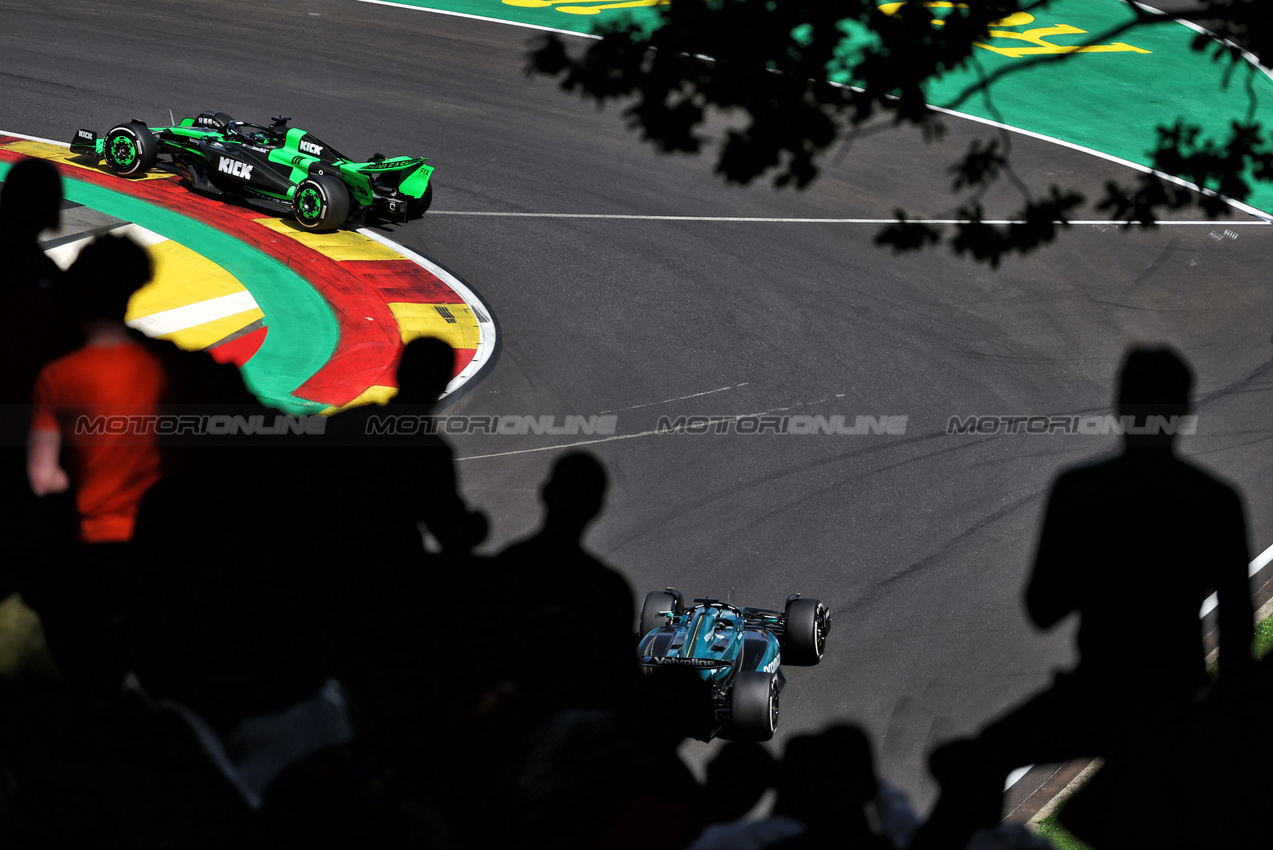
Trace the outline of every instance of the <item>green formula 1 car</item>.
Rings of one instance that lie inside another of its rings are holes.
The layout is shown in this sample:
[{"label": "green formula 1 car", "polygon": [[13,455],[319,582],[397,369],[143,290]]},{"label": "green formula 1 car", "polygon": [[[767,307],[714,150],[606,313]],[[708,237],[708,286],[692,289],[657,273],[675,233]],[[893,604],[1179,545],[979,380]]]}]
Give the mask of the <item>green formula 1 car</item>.
[{"label": "green formula 1 car", "polygon": [[268,209],[293,215],[301,228],[316,231],[337,229],[352,217],[405,220],[422,215],[431,203],[433,169],[424,158],[372,156],[368,162],[356,162],[302,129],[288,127],[289,116],[275,117],[269,127],[235,120],[225,113],[207,111],[173,126],[149,127],[137,120],[115,126],[102,137],[89,130],[79,129],[71,143],[71,152],[103,159],[111,172],[124,177],[137,177],[156,167],[179,174],[193,189],[212,194],[231,194]]}]

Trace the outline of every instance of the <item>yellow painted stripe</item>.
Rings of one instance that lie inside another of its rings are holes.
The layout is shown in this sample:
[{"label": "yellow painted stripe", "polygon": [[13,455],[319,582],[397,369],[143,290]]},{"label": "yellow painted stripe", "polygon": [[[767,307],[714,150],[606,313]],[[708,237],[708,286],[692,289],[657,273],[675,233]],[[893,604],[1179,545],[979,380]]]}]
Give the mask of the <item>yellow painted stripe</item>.
[{"label": "yellow painted stripe", "polygon": [[[229,295],[243,295],[249,304],[254,303],[242,283],[218,264],[189,248],[172,240],[165,240],[147,246],[154,264],[154,275],[151,282],[137,292],[130,301],[126,320],[132,322],[169,311],[194,306]],[[200,350],[263,318],[264,314],[257,306],[250,309],[157,336],[187,350]]]},{"label": "yellow painted stripe", "polygon": [[372,385],[353,400],[342,406],[329,408],[328,412],[334,412],[364,405],[371,404],[385,405],[398,393],[398,388],[381,385]]},{"label": "yellow painted stripe", "polygon": [[175,345],[186,350],[200,350],[263,318],[263,312],[258,308],[198,325],[168,334],[162,335],[156,338],[172,341]]},{"label": "yellow painted stripe", "polygon": [[[45,143],[28,140],[21,140],[4,145],[6,149],[32,156],[36,156],[79,168],[85,168],[111,174],[103,165],[92,163],[88,161],[77,161],[80,155],[71,153],[69,149]],[[158,171],[152,171],[140,177],[124,179],[144,180],[167,179],[176,179],[174,175],[166,172]]]},{"label": "yellow painted stripe", "polygon": [[228,294],[245,291],[243,284],[219,265],[181,244],[170,240],[150,245],[148,249],[154,263],[154,276],[151,282],[135,293],[130,302],[126,319],[130,321],[167,310],[185,306]]},{"label": "yellow painted stripe", "polygon": [[361,261],[374,260],[402,260],[402,256],[395,251],[356,232],[343,230],[325,233],[315,233],[301,229],[289,218],[270,217],[254,220],[259,224],[282,234],[324,254],[335,261],[356,260]]},{"label": "yellow painted stripe", "polygon": [[[388,304],[397,321],[404,343],[421,336],[432,336],[444,340],[454,348],[478,349],[481,337],[478,321],[467,304],[446,304],[440,305],[393,302]],[[455,321],[449,323],[438,308],[448,312]]]}]

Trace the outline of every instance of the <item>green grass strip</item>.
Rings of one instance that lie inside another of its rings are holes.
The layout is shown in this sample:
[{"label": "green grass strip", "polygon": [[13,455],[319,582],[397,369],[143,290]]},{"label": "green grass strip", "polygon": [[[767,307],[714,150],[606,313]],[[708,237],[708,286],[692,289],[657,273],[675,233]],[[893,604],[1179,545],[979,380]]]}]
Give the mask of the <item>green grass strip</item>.
[{"label": "green grass strip", "polygon": [[1037,825],[1038,834],[1049,840],[1057,850],[1092,850],[1094,849],[1074,836],[1057,823],[1055,814],[1040,821]]}]

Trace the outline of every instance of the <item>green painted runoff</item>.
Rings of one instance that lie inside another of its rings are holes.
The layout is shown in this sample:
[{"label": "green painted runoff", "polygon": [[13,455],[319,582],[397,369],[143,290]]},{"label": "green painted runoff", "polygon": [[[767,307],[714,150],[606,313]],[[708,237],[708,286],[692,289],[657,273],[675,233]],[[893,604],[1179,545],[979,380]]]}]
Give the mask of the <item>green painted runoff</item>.
[{"label": "green painted runoff", "polygon": [[[1056,0],[1037,15],[1018,13],[991,30],[998,35],[974,50],[973,64],[941,78],[930,88],[928,102],[1091,149],[1148,167],[1159,127],[1173,125],[1179,118],[1202,126],[1206,137],[1222,143],[1229,135],[1232,122],[1256,118],[1273,131],[1273,80],[1257,66],[1246,62],[1225,85],[1225,66],[1190,48],[1196,32],[1176,22],[1139,25],[1114,37],[1103,38],[1058,62],[1031,64],[1058,52],[1072,50],[1134,17],[1128,6],[1118,0]],[[1252,193],[1245,203],[1273,213],[1273,185],[1252,183]],[[1017,67],[994,82],[990,95],[976,94],[957,103],[961,95],[985,75]],[[932,3],[932,7],[950,7],[951,3]]]},{"label": "green painted runoff", "polygon": [[[996,35],[974,51],[973,62],[931,84],[929,103],[1067,142],[1145,166],[1153,165],[1150,154],[1157,140],[1156,128],[1184,119],[1203,126],[1207,137],[1219,141],[1227,139],[1232,121],[1253,117],[1273,130],[1273,80],[1255,65],[1245,64],[1226,86],[1224,66],[1189,47],[1196,33],[1176,21],[1141,26],[1075,50],[1126,21],[1134,14],[1122,0],[1056,0],[1036,14],[1017,13],[994,27]],[[592,0],[401,0],[398,4],[586,34],[622,15],[632,15],[651,26],[657,25],[659,0],[596,2]],[[1020,68],[995,81],[990,96],[979,94],[960,100],[960,96],[984,76],[1006,68]],[[1273,214],[1273,185],[1252,183],[1248,204]],[[866,39],[864,31],[842,23],[846,38],[842,54],[849,59]],[[951,12],[954,2],[929,2],[935,18]],[[1037,64],[1041,58],[1073,51],[1064,61]],[[831,79],[848,82],[835,68],[827,69]],[[879,3],[886,9],[899,3]]]}]

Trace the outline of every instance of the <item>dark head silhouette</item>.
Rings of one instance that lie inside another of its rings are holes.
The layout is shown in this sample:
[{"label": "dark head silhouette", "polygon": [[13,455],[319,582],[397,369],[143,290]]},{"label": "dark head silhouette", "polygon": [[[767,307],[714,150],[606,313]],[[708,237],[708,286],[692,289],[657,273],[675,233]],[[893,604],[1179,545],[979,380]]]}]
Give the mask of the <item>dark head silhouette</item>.
[{"label": "dark head silhouette", "polygon": [[[1193,375],[1189,366],[1179,354],[1169,347],[1148,347],[1136,346],[1128,349],[1119,372],[1117,399],[1119,416],[1134,416],[1136,425],[1144,428],[1150,416],[1168,419],[1188,414],[1190,409],[1189,397],[1193,384]],[[1170,446],[1176,430],[1159,428],[1156,434],[1126,435],[1128,445],[1147,445]]]},{"label": "dark head silhouette", "polygon": [[69,286],[74,295],[75,302],[83,318],[122,321],[126,313],[129,300],[134,293],[151,279],[153,272],[150,256],[143,247],[128,237],[104,235],[99,237],[83,249],[67,273]]},{"label": "dark head silhouette", "polygon": [[862,843],[872,835],[864,807],[879,793],[870,744],[864,732],[856,726],[843,724],[829,728],[818,734],[797,736],[787,742],[779,768],[774,812],[803,822],[814,835],[832,835]]},{"label": "dark head silhouette", "polygon": [[12,233],[25,240],[33,239],[43,230],[58,227],[60,222],[60,205],[62,198],[62,182],[60,174],[50,162],[42,159],[28,158],[20,161],[10,169],[4,183],[4,190],[0,195],[0,230]]},{"label": "dark head silhouette", "polygon": [[730,740],[706,766],[706,797],[713,810],[714,821],[725,822],[742,818],[758,803],[775,778],[776,762],[772,754],[761,744]]},{"label": "dark head silhouette", "polygon": [[455,355],[452,347],[443,340],[433,337],[419,337],[408,343],[403,351],[397,372],[399,390],[393,401],[395,404],[434,405],[445,391],[454,374]]},{"label": "dark head silhouette", "polygon": [[584,527],[601,512],[607,487],[607,477],[604,468],[594,455],[584,452],[572,452],[562,457],[554,464],[550,478],[541,489],[541,497],[548,511],[546,527],[571,528],[581,535]]}]

